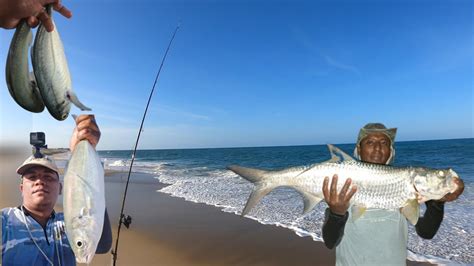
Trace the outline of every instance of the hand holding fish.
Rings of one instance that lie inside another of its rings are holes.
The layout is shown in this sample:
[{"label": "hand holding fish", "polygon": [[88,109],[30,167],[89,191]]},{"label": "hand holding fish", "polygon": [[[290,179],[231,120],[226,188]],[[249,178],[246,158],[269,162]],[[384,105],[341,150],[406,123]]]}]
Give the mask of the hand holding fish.
[{"label": "hand holding fish", "polygon": [[75,118],[76,126],[74,129],[73,134],[70,141],[70,148],[71,152],[75,150],[76,145],[82,140],[88,140],[91,145],[95,148],[98,143],[100,139],[101,133],[99,128],[95,120],[94,115],[81,115]]},{"label": "hand holding fish", "polygon": [[459,178],[456,179],[452,181],[457,185],[457,189],[454,192],[446,194],[446,195],[438,201],[442,202],[448,202],[456,200],[463,192],[464,188],[464,182]]},{"label": "hand holding fish", "polygon": [[54,10],[55,10],[67,18],[73,17],[71,11],[62,5],[60,0],[0,0],[0,27],[8,29],[15,28],[22,19],[26,19],[27,23],[30,27],[36,27],[41,22],[45,27],[48,32],[54,31],[54,26],[50,16],[46,13],[45,6],[51,3]]},{"label": "hand holding fish", "polygon": [[352,197],[357,190],[357,186],[352,186],[352,188],[348,191],[352,181],[350,178],[347,179],[344,185],[339,194],[337,192],[337,186],[338,176],[334,175],[331,182],[330,189],[328,184],[329,182],[329,177],[325,177],[323,184],[323,190],[324,198],[330,209],[334,214],[341,215],[345,215],[350,205],[350,201]]}]

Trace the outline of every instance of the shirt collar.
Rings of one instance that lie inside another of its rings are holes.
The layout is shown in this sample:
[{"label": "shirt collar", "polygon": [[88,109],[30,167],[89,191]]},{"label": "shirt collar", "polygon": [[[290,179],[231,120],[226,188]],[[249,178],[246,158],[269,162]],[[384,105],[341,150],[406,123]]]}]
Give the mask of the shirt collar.
[{"label": "shirt collar", "polygon": [[[24,216],[31,216],[30,212],[23,206],[23,209],[22,207],[21,209],[22,205],[21,205],[17,207],[19,209],[24,211],[22,212],[26,215]],[[54,219],[56,214],[54,208],[49,218],[50,219]]]}]

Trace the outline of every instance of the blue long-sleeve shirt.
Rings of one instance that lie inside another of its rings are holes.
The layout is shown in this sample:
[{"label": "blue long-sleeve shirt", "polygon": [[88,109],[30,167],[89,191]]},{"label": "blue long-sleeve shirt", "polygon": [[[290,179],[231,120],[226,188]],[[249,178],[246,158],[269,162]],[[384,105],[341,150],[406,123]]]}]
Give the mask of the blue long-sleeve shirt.
[{"label": "blue long-sleeve shirt", "polygon": [[[74,254],[69,244],[69,242],[64,230],[64,217],[62,213],[57,213],[53,212],[44,228],[26,211],[24,212],[19,208],[6,208],[2,210],[2,265],[8,266],[11,265],[51,265],[52,262],[55,265],[76,265]],[[25,223],[25,219],[31,233],[29,233]],[[34,242],[31,239],[33,236]]]},{"label": "blue long-sleeve shirt", "polygon": [[[52,265],[76,265],[75,257],[68,240],[65,230],[63,213],[52,212],[44,229],[26,210],[22,211],[20,207],[2,209],[2,259],[0,263],[5,266],[14,265]],[[101,254],[105,253],[109,251],[112,243],[112,237],[109,218],[106,210],[104,220],[104,225],[100,241],[99,242],[96,253]],[[28,226],[27,228],[25,224],[25,219]],[[34,241],[30,240],[32,236]],[[28,228],[31,234],[28,232]]]}]

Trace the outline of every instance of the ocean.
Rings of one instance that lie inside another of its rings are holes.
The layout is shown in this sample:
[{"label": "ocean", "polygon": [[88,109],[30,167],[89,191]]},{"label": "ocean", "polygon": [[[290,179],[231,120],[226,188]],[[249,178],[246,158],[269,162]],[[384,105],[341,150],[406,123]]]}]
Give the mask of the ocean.
[{"label": "ocean", "polygon": [[[226,169],[227,165],[235,164],[251,167],[269,169],[279,169],[294,166],[307,165],[328,160],[330,156],[326,145],[234,148],[150,150],[137,150],[133,171],[152,174],[158,181],[169,185],[156,192],[183,198],[188,201],[202,203],[218,207],[224,212],[240,214],[253,188],[252,184]],[[465,191],[458,200],[446,204],[444,220],[434,239],[426,240],[417,236],[413,226],[409,225],[409,234],[408,247],[410,260],[437,263],[474,263],[473,225],[474,217],[473,209],[474,201],[474,139],[465,139],[396,142],[395,166],[423,166],[435,168],[453,168],[465,182]],[[300,194],[289,188],[278,188],[266,196],[246,217],[254,219],[263,224],[288,228],[301,237],[311,236],[314,241],[322,241],[321,231],[324,210],[327,206],[324,202],[316,206],[314,210],[302,217],[303,203]],[[128,171],[132,151],[99,151],[106,169]],[[337,146],[349,154],[353,154],[354,144],[342,144]]]}]

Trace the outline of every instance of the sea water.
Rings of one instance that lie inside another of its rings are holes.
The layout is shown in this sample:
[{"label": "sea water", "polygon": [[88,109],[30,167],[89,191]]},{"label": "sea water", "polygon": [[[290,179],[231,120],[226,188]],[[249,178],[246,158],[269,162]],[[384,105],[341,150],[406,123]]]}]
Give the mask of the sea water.
[{"label": "sea water", "polygon": [[[177,197],[181,197],[188,201],[203,203],[218,207],[225,212],[240,214],[254,185],[226,169],[227,165],[236,164],[243,166],[267,169],[279,169],[295,166],[307,165],[324,161],[330,158],[326,145],[303,146],[199,149],[155,150],[138,150],[132,171],[150,173],[161,182],[169,185],[158,191]],[[474,246],[473,241],[474,223],[473,203],[474,197],[474,139],[456,139],[454,140],[441,140],[397,142],[394,166],[422,166],[436,168],[453,168],[465,182],[465,191],[458,200],[446,204],[444,219],[434,239],[426,240],[417,236],[413,226],[409,225],[409,234],[408,247],[410,260],[438,263],[474,263]],[[300,236],[310,236],[316,241],[322,241],[321,231],[324,211],[327,205],[323,202],[307,215],[302,216],[303,206],[302,196],[290,188],[277,188],[265,197],[246,217],[257,220],[261,223],[289,228]],[[131,151],[100,151],[106,168],[127,171],[131,156]],[[353,154],[354,144],[342,144],[337,146],[349,154]]]}]

